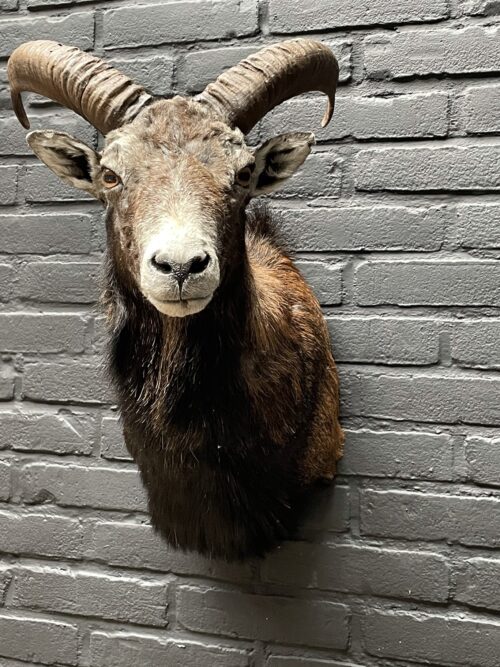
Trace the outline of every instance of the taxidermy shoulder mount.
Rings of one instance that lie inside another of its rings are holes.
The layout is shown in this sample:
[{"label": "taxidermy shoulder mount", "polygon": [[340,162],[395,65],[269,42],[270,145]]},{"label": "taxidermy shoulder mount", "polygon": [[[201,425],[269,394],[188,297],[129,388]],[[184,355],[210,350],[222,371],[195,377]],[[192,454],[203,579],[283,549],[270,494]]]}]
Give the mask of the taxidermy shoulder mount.
[{"label": "taxidermy shoulder mount", "polygon": [[117,392],[126,444],[138,466],[147,491],[152,524],[171,545],[230,560],[263,554],[292,533],[304,493],[320,480],[332,480],[344,441],[338,418],[338,383],[326,327],[318,302],[278,240],[268,213],[262,209],[246,212],[251,197],[274,191],[301,166],[315,141],[312,133],[281,134],[253,150],[245,142],[245,135],[276,105],[306,91],[323,91],[329,99],[322,125],[331,121],[339,67],[331,51],[319,42],[300,38],[266,47],[227,71],[195,98],[158,99],[97,57],[49,40],[25,43],[14,51],[7,65],[14,111],[24,127],[30,127],[20,96],[24,90],[39,93],[75,111],[106,136],[101,153],[65,133],[48,130],[30,132],[26,140],[39,158],[60,178],[100,199],[106,211],[107,242],[105,287],[102,298],[109,330],[109,367]]}]

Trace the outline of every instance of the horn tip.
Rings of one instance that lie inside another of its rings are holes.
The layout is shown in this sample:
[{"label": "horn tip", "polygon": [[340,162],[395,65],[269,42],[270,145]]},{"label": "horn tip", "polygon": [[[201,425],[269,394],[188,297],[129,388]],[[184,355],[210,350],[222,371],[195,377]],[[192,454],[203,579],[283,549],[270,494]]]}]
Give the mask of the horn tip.
[{"label": "horn tip", "polygon": [[12,91],[12,95],[11,96],[13,109],[18,119],[22,126],[26,129],[30,129],[30,123],[23,105],[22,98],[20,93],[16,91]]},{"label": "horn tip", "polygon": [[334,109],[334,104],[331,99],[329,99],[328,104],[321,122],[321,127],[323,128],[327,126],[331,120],[333,115]]}]

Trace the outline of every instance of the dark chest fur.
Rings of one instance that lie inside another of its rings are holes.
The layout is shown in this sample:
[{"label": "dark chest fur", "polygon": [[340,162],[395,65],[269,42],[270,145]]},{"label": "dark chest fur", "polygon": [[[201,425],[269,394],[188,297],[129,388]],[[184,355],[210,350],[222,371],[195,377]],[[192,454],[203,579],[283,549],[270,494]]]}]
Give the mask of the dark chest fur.
[{"label": "dark chest fur", "polygon": [[139,467],[148,495],[150,513],[154,527],[174,546],[228,559],[234,559],[263,554],[293,531],[300,486],[294,466],[294,447],[300,447],[307,435],[300,430],[285,448],[273,442],[251,400],[241,372],[242,342],[241,328],[244,324],[244,302],[231,318],[225,318],[225,328],[212,311],[178,322],[178,329],[166,331],[160,318],[153,312],[141,319],[125,318],[110,344],[110,366],[118,390],[126,444]]},{"label": "dark chest fur", "polygon": [[[164,318],[139,295],[126,290],[110,265],[107,290],[115,313],[115,330],[109,341],[109,366],[118,394],[126,444],[139,468],[149,498],[149,510],[154,527],[174,546],[230,560],[263,554],[292,533],[295,524],[302,488],[297,470],[297,461],[303,454],[316,398],[316,382],[311,383],[301,407],[301,416],[291,415],[293,426],[284,443],[275,442],[269,427],[277,404],[287,402],[286,379],[281,392],[272,386],[269,399],[258,405],[252,397],[242,369],[243,359],[247,359],[248,319],[251,306],[244,275],[234,276],[205,310],[195,316],[179,319]],[[274,373],[252,356],[252,375]],[[285,372],[300,373],[300,368],[288,368]],[[287,412],[295,413],[294,407],[286,405]],[[263,407],[267,413],[268,420],[262,418]]]}]

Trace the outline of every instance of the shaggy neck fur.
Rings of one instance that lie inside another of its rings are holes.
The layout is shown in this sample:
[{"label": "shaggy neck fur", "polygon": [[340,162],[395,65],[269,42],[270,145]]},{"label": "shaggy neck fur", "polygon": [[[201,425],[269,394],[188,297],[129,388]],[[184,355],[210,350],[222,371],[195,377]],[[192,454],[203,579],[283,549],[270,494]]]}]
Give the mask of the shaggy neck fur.
[{"label": "shaggy neck fur", "polygon": [[[284,451],[275,443],[249,394],[242,370],[244,347],[258,335],[252,331],[255,290],[247,255],[243,246],[238,260],[232,263],[211,303],[199,314],[179,319],[162,316],[139,293],[120,281],[114,262],[109,261],[106,300],[114,321],[109,348],[109,366],[118,391],[126,443],[138,465],[149,496],[149,507],[153,525],[174,545],[230,560],[263,553],[288,535],[295,519],[289,510],[301,486],[290,463],[294,458],[294,443],[305,442],[308,436],[301,428]],[[306,407],[304,424],[312,417]],[[309,404],[313,405],[315,397],[311,394]]]},{"label": "shaggy neck fur", "polygon": [[332,479],[343,436],[339,426],[337,382],[326,330],[319,306],[286,254],[279,248],[269,218],[260,211],[238,227],[244,236],[211,303],[200,313],[179,320],[161,315],[124,277],[116,260],[109,258],[105,299],[111,322],[109,366],[117,387],[126,444],[139,468],[148,496],[152,525],[174,546],[230,560],[263,554],[291,534],[299,515],[303,493],[318,478]]},{"label": "shaggy neck fur", "polygon": [[[237,268],[223,280],[211,303],[199,314],[184,318],[170,318],[158,312],[140,293],[123,291],[115,280],[115,293],[123,307],[116,329],[110,341],[110,366],[115,377],[125,413],[149,429],[154,436],[161,437],[168,424],[191,430],[196,422],[205,427],[204,415],[212,410],[219,412],[226,407],[231,396],[242,389],[239,385],[239,361],[248,317],[251,288],[247,262],[244,255]],[[168,447],[175,447],[175,442],[169,442]]]}]

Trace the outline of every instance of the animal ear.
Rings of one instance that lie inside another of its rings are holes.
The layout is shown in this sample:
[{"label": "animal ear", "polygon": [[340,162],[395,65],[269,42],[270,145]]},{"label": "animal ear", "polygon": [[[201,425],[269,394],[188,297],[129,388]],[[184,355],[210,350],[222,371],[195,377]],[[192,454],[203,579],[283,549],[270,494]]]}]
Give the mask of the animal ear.
[{"label": "animal ear", "polygon": [[304,162],[315,142],[314,134],[301,132],[280,135],[269,140],[259,147],[255,153],[254,189],[253,194],[258,195],[274,191],[280,187]]},{"label": "animal ear", "polygon": [[100,158],[99,154],[85,144],[66,133],[49,130],[31,131],[27,136],[27,142],[35,154],[60,178],[74,187],[85,190],[97,198],[97,190],[95,186],[94,177],[99,164]]}]

